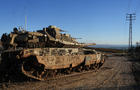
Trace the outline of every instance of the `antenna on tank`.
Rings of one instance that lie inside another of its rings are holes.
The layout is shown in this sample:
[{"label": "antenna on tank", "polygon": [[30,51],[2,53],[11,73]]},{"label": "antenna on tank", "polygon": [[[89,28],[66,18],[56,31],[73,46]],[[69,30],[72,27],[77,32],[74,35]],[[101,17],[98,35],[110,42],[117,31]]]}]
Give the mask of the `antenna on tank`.
[{"label": "antenna on tank", "polygon": [[25,30],[27,30],[27,16],[25,16]]}]

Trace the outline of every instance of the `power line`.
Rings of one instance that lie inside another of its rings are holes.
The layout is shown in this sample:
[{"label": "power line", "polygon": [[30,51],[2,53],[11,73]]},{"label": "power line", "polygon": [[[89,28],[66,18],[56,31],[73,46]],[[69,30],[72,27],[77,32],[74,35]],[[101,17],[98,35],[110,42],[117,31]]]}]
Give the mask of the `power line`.
[{"label": "power line", "polygon": [[131,10],[132,0],[128,0],[128,3],[127,12],[130,12]]},{"label": "power line", "polygon": [[135,12],[135,14],[139,5],[140,5],[139,0],[128,0],[128,5],[126,11],[127,9],[127,13]]},{"label": "power line", "polygon": [[135,11],[136,13],[138,9],[136,8],[139,8],[140,5],[140,1],[138,0],[136,0]]}]

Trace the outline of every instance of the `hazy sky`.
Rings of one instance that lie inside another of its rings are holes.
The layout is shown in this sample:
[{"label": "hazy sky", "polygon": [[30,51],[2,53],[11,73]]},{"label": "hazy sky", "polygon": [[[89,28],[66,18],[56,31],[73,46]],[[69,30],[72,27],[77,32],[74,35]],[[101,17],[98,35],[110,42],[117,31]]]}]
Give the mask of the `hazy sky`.
[{"label": "hazy sky", "polygon": [[73,37],[78,38],[83,38],[77,41],[84,42],[94,42],[98,44],[127,44],[128,42],[128,27],[129,23],[127,22],[126,21],[126,13],[131,13],[135,12],[137,17],[135,18],[137,19],[133,24],[133,42],[140,41],[140,11],[140,0],[0,0],[0,35],[2,35],[2,33],[9,33],[14,27],[18,27],[20,26],[24,27],[25,20],[25,16],[27,16],[27,29],[31,31],[35,30],[40,29],[49,25],[53,25],[57,26],[71,34]]}]

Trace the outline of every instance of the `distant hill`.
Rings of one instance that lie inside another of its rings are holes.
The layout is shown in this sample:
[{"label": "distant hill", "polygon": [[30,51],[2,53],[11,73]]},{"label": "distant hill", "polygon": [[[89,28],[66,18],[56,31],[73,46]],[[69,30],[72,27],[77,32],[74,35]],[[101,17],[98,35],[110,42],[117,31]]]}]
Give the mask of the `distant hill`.
[{"label": "distant hill", "polygon": [[99,45],[90,46],[88,47],[101,48],[114,49],[128,49],[128,45],[103,45],[97,44]]}]

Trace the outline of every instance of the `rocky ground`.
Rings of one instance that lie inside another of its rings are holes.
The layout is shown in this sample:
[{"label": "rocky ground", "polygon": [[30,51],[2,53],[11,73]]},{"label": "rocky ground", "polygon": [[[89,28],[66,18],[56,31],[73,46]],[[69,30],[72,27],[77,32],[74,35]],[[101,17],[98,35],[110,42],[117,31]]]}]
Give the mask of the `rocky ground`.
[{"label": "rocky ground", "polygon": [[67,90],[75,89],[79,90],[83,89],[101,90],[140,90],[138,75],[139,75],[138,72],[139,72],[136,68],[140,67],[139,66],[135,67],[136,62],[128,60],[126,57],[122,56],[110,56],[106,61],[104,65],[96,72],[95,71],[81,74],[80,75],[70,76],[63,78],[53,80],[45,81],[40,81],[24,82],[6,83],[2,83],[0,89],[11,90],[44,90],[48,89],[55,90],[60,90],[58,89]]}]

